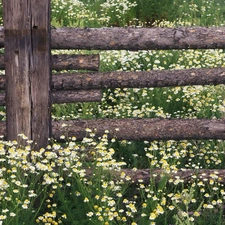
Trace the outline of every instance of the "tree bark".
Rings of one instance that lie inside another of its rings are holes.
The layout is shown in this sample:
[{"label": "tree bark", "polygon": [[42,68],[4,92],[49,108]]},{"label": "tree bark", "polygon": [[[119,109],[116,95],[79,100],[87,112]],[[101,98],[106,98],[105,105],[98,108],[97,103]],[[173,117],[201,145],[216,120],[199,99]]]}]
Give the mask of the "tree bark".
[{"label": "tree bark", "polygon": [[[214,68],[210,69],[199,69],[177,70],[157,70],[138,72],[105,72],[83,73],[68,74],[68,73],[59,74],[55,74],[52,78],[52,88],[55,90],[65,90],[92,89],[115,88],[134,88],[157,87],[182,86],[189,85],[212,85],[225,84],[225,68]],[[5,77],[0,75],[0,90],[5,90]]]},{"label": "tree bark", "polygon": [[6,104],[5,96],[5,92],[0,92],[0,106],[5,106]]},{"label": "tree bark", "polygon": [[0,90],[5,90],[6,82],[5,76],[3,75],[1,75],[0,78]]},{"label": "tree bark", "polygon": [[[4,47],[4,43],[5,35],[4,27],[0,27],[0,48]],[[5,4],[3,2],[2,0],[2,4]]]},{"label": "tree bark", "polygon": [[[64,91],[53,91],[52,94],[52,103],[55,104],[67,103],[82,102],[100,102],[102,98],[102,91],[100,90],[76,90],[74,91],[68,90]],[[6,103],[5,98],[5,94],[4,92],[0,92],[0,106],[4,106]]]},{"label": "tree bark", "polygon": [[[87,28],[83,29],[77,28],[57,28],[51,30],[52,36],[52,48],[57,49],[89,49],[112,50],[153,50],[184,49],[225,49],[225,44],[224,40],[225,32],[225,27],[178,27],[176,28]],[[0,28],[0,47],[4,47],[4,30]]]},{"label": "tree bark", "polygon": [[6,122],[2,121],[0,121],[0,137],[3,138],[7,138],[6,127]]},{"label": "tree bark", "polygon": [[153,50],[182,49],[225,49],[225,43],[224,39],[225,33],[225,27],[218,27],[220,28],[212,27],[208,28],[202,27],[178,27],[176,28],[90,28],[82,29],[66,28],[52,29],[52,48],[61,49],[90,49],[113,50]]},{"label": "tree bark", "polygon": [[[154,180],[156,183],[161,181],[160,180],[165,177],[168,177],[168,180],[172,178],[174,183],[177,180],[181,181],[184,183],[193,183],[197,178],[198,180],[199,181],[208,182],[211,180],[218,183],[225,183],[225,170],[223,169],[200,169],[196,170],[190,169],[180,169],[175,173],[169,172],[171,173],[165,173],[163,170],[159,169],[139,169],[135,171],[131,169],[123,169],[120,171],[115,171],[111,170],[107,172],[113,177],[113,180],[124,180],[124,182],[136,183],[140,183],[140,180],[142,180],[141,183],[148,184],[149,184],[151,180]],[[93,170],[91,169],[86,169],[86,176],[87,178],[92,177]],[[121,173],[123,172],[125,173],[125,177],[121,179]],[[126,177],[131,177],[130,178],[130,180],[126,180]]]},{"label": "tree bark", "polygon": [[51,128],[50,79],[51,81],[50,56],[50,0],[43,1],[37,0],[3,0],[5,37],[5,50],[6,94],[6,115],[7,138],[10,140],[16,140],[21,132],[31,140],[37,143],[36,148],[45,147],[48,143],[48,139],[51,135],[50,126]]},{"label": "tree bark", "polygon": [[53,91],[52,94],[52,99],[53,103],[59,104],[61,103],[65,103],[82,102],[100,102],[102,97],[102,91],[100,90],[78,90],[76,91]]},{"label": "tree bark", "polygon": [[[52,55],[52,69],[57,71],[64,70],[87,70],[98,71],[99,69],[100,59],[99,54],[85,55],[65,54],[61,54],[63,55]],[[3,54],[0,54],[0,69],[5,69],[4,56]]]},{"label": "tree bark", "polygon": [[73,55],[66,54],[68,55],[65,54],[61,55],[52,55],[52,69],[55,70],[59,71],[60,70],[89,70],[98,71],[99,69],[100,63],[100,59],[99,54],[85,55],[79,55],[71,54]]},{"label": "tree bark", "polygon": [[5,68],[5,63],[4,54],[0,54],[0,70],[4,70]]},{"label": "tree bark", "polygon": [[[60,136],[63,135],[68,134],[68,136],[75,136],[77,140],[81,140],[88,135],[84,129],[88,128],[92,130],[96,130],[96,137],[101,137],[107,129],[109,132],[109,138],[115,138],[118,140],[152,141],[153,140],[168,140],[207,139],[225,139],[225,120],[192,119],[161,119],[157,118],[149,119],[133,119],[129,118],[127,119],[108,119],[86,120],[57,121],[53,122],[53,139],[59,140]],[[66,128],[62,128],[62,124],[67,124]]]},{"label": "tree bark", "polygon": [[[109,131],[108,137],[109,139],[114,138],[118,140],[150,141],[157,140],[193,140],[214,139],[218,139],[225,140],[225,120],[219,119],[220,120],[211,119],[161,119],[157,118],[149,119],[134,119],[130,118],[128,119],[106,119],[84,120],[57,121],[53,121],[52,124],[53,138],[56,140],[60,140],[60,136],[66,134],[70,137],[75,136],[79,141],[86,137],[87,137],[86,128],[93,130],[96,138],[100,137],[104,134],[106,130]],[[6,135],[4,127],[5,122],[0,122],[0,135]],[[61,126],[64,124],[65,126]]]},{"label": "tree bark", "polygon": [[156,87],[183,86],[188,85],[210,85],[225,84],[225,68],[214,68],[212,69],[199,69],[177,70],[157,70],[138,72],[115,72],[91,73],[63,74],[59,74],[53,77],[52,84],[52,88],[56,90],[77,89],[92,89],[115,88],[133,88]]}]

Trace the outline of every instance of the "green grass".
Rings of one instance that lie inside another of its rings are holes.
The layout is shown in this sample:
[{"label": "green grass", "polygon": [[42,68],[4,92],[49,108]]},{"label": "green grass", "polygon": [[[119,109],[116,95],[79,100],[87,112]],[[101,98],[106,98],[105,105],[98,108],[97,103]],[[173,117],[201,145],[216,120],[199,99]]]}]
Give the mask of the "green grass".
[{"label": "green grass", "polygon": [[[0,224],[3,220],[3,225],[46,224],[116,225],[125,224],[133,225],[158,224],[172,225],[177,224],[181,225],[198,224],[223,225],[225,220],[223,208],[225,201],[225,195],[224,184],[220,182],[220,178],[214,174],[202,181],[197,177],[199,169],[224,169],[225,157],[225,146],[222,140],[174,141],[176,140],[144,142],[107,140],[107,130],[101,139],[95,138],[94,131],[87,130],[87,137],[80,142],[76,141],[76,137],[65,137],[65,144],[60,144],[52,140],[52,144],[37,152],[33,152],[33,142],[26,140],[26,146],[21,145],[19,141],[10,142],[0,141]],[[225,108],[225,89],[223,84],[215,86],[198,86],[133,89],[104,89],[101,102],[93,103],[80,103],[53,105],[52,112],[53,119],[65,119],[122,118],[224,118]],[[144,27],[155,26],[171,27],[183,25],[219,26],[225,23],[225,6],[223,0],[212,1],[200,0],[193,1],[169,0],[158,1],[154,0],[119,0],[85,0],[81,1],[73,0],[52,0],[52,24],[58,26],[86,27],[119,26],[140,26]],[[225,67],[225,50],[171,50],[169,51],[105,51],[99,52],[101,57],[101,64],[100,71],[146,71],[151,70]],[[157,183],[153,175],[147,184],[140,180],[136,183],[131,182],[129,175],[122,172],[121,168],[127,168],[132,170],[141,169],[160,169],[164,172]],[[193,169],[194,173],[187,183],[178,176],[171,178],[168,172],[175,174],[178,169]],[[4,108],[1,116],[5,119]],[[20,139],[27,139],[22,134]]]},{"label": "green grass", "polygon": [[96,0],[68,1],[70,0],[64,1],[54,0],[52,10],[52,20],[54,24],[66,26],[92,27],[111,26],[140,26],[149,27],[158,25],[162,21],[168,21],[173,22],[178,25],[182,22],[188,25],[194,25],[209,26],[214,25],[219,26],[224,24],[225,8],[223,0],[214,0],[210,1],[202,0],[159,0],[161,1],[153,0],[125,0],[121,1],[117,0]]}]

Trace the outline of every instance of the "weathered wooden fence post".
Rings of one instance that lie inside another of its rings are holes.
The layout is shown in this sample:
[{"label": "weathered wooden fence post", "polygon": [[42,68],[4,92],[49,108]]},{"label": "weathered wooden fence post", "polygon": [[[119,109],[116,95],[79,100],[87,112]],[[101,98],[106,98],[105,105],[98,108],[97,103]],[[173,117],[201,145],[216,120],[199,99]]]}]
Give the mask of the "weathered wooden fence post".
[{"label": "weathered wooden fence post", "polygon": [[30,139],[37,143],[36,148],[44,147],[47,143],[49,137],[51,133],[50,129],[51,121],[50,82],[51,78],[50,59],[51,55],[50,50],[50,0],[3,0],[5,40],[5,61],[6,83],[6,96],[7,136],[8,140],[16,140],[18,135],[22,133],[26,135]]}]

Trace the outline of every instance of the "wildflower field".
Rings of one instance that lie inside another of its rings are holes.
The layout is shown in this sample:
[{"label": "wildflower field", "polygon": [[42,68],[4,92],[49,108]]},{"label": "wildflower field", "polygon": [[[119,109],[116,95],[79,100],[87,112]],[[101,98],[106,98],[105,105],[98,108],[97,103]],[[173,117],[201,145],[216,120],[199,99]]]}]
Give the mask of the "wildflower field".
[{"label": "wildflower field", "polygon": [[[86,129],[87,135],[82,141],[76,141],[76,137],[61,136],[62,144],[52,139],[47,147],[38,151],[33,151],[33,142],[21,134],[18,141],[7,142],[0,139],[0,225],[32,225],[36,224],[55,225],[59,224],[68,225],[119,225],[123,224],[136,225],[187,225],[198,224],[221,225],[225,224],[225,194],[224,179],[216,169],[225,169],[225,144],[223,140],[198,140],[138,142],[112,139],[108,139],[109,130],[100,138],[96,138],[94,130]],[[129,26],[139,27],[214,26],[225,26],[225,4],[224,0],[120,0],[52,0],[52,26],[93,27]],[[162,88],[104,89],[101,102],[93,103],[80,103],[53,105],[52,110],[52,118],[56,120],[106,118],[225,118],[225,85],[213,86],[193,86]],[[59,51],[75,53],[99,53],[101,58],[100,71],[144,71],[153,70],[225,67],[225,50],[209,50],[128,51]],[[152,175],[148,180],[140,178],[133,182],[132,176],[138,169],[149,170]],[[193,174],[189,176],[179,176],[178,170],[184,172],[193,169]],[[210,174],[198,174],[201,169],[212,169]],[[5,121],[5,110],[3,107],[0,113],[1,119]]]}]

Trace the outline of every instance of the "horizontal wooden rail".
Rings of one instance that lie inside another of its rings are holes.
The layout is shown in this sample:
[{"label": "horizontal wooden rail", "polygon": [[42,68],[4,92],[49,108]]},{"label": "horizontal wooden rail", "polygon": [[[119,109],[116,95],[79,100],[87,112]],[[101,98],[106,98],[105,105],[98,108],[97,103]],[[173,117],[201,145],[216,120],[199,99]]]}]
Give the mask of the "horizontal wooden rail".
[{"label": "horizontal wooden rail", "polygon": [[[136,170],[128,169],[123,169],[119,171],[116,171],[110,170],[109,173],[113,178],[115,180],[123,180],[126,182],[136,183],[140,183],[149,184],[150,181],[153,180],[158,183],[163,177],[164,180],[166,175],[167,176],[169,181],[169,179],[173,179],[173,182],[179,181],[185,183],[190,182],[194,182],[197,178],[198,182],[200,180],[204,182],[208,182],[212,180],[218,183],[225,183],[225,169],[200,169],[196,170],[192,169],[180,169],[175,172],[171,172],[167,173],[161,169],[140,169]],[[86,176],[87,178],[92,177],[93,171],[92,169],[86,169]],[[123,172],[124,174],[122,179],[121,177],[121,173]],[[127,177],[131,178],[127,180],[126,177]]]},{"label": "horizontal wooden rail", "polygon": [[[52,121],[52,131],[54,139],[59,140],[61,135],[67,135],[70,137],[75,136],[77,140],[81,140],[85,137],[87,137],[86,128],[88,128],[94,131],[96,130],[96,138],[101,136],[107,131],[109,132],[108,137],[109,139],[114,138],[118,140],[150,141],[155,140],[190,140],[213,139],[218,139],[225,140],[225,120],[194,119],[161,119],[157,118],[145,119],[135,119],[130,118],[126,119],[106,119],[84,120],[56,121]],[[0,135],[6,135],[5,130],[5,123],[0,121]]]},{"label": "horizontal wooden rail", "polygon": [[1,70],[5,69],[5,63],[4,54],[1,53],[0,56],[0,68]]},{"label": "horizontal wooden rail", "polygon": [[[52,94],[52,103],[55,104],[65,103],[84,102],[100,102],[102,98],[102,91],[100,90],[67,90],[65,91],[53,91]],[[0,106],[4,106],[6,104],[5,97],[5,92],[0,92]]]},{"label": "horizontal wooden rail", "polygon": [[[153,50],[184,49],[225,49],[225,27],[179,27],[175,28],[87,28],[83,29],[79,28],[57,28],[51,30],[52,44],[52,49],[88,49],[111,50]],[[3,28],[0,28],[0,47],[4,47],[4,32]]]},{"label": "horizontal wooden rail", "polygon": [[77,90],[73,91],[69,90],[67,91],[53,91],[52,94],[52,99],[53,103],[58,103],[56,104],[64,103],[83,102],[100,102],[102,97],[102,91],[100,90]]},{"label": "horizontal wooden rail", "polygon": [[55,70],[59,71],[60,70],[90,70],[97,71],[99,70],[100,62],[100,58],[99,54],[84,55],[68,54],[65,54],[61,55],[52,55],[52,69]]},{"label": "horizontal wooden rail", "polygon": [[4,37],[5,39],[4,31],[4,27],[0,27],[0,47],[4,47]]},{"label": "horizontal wooden rail", "polygon": [[[225,68],[212,68],[210,69],[198,69],[176,70],[157,70],[137,72],[100,72],[78,73],[70,74],[66,73],[53,75],[52,78],[52,86],[53,90],[67,90],[90,89],[117,88],[133,88],[156,87],[183,86],[188,85],[212,85],[225,84]],[[5,90],[5,76],[0,76],[0,90]]]},{"label": "horizontal wooden rail", "polygon": [[[55,139],[59,139],[61,135],[66,133],[70,136],[76,136],[78,140],[82,140],[87,135],[85,131],[86,128],[89,128],[93,130],[97,129],[96,136],[101,137],[107,129],[110,133],[108,138],[112,138],[114,137],[119,140],[134,140],[138,141],[147,140],[151,141],[154,140],[168,140],[172,139],[176,140],[193,139],[225,139],[225,120],[192,119],[160,119],[156,118],[150,119],[133,119],[130,118],[126,119],[107,119],[85,120],[58,121],[53,123],[53,136]],[[68,125],[64,128],[62,128],[62,124]]]},{"label": "horizontal wooden rail", "polygon": [[101,28],[73,29],[69,28],[53,29],[52,32],[52,48],[61,49],[90,49],[113,50],[153,50],[182,49],[212,49],[216,48],[225,49],[225,28],[217,28],[213,27],[209,28],[201,27],[178,27],[176,28]]},{"label": "horizontal wooden rail", "polygon": [[[156,87],[183,86],[190,85],[212,85],[225,84],[225,68],[214,68],[210,69],[198,69],[176,70],[157,70],[137,72],[101,72],[91,73],[61,74],[53,76],[52,83],[52,88],[57,90],[64,89],[92,89],[115,88],[133,88]],[[0,86],[1,88],[1,81]]]},{"label": "horizontal wooden rail", "polygon": [[[100,62],[100,58],[99,54],[84,55],[70,54],[64,54],[60,55],[52,55],[52,69],[55,70],[59,71],[60,70],[88,70],[97,71],[99,70]],[[0,54],[0,69],[5,69],[4,56],[3,54]]]}]

